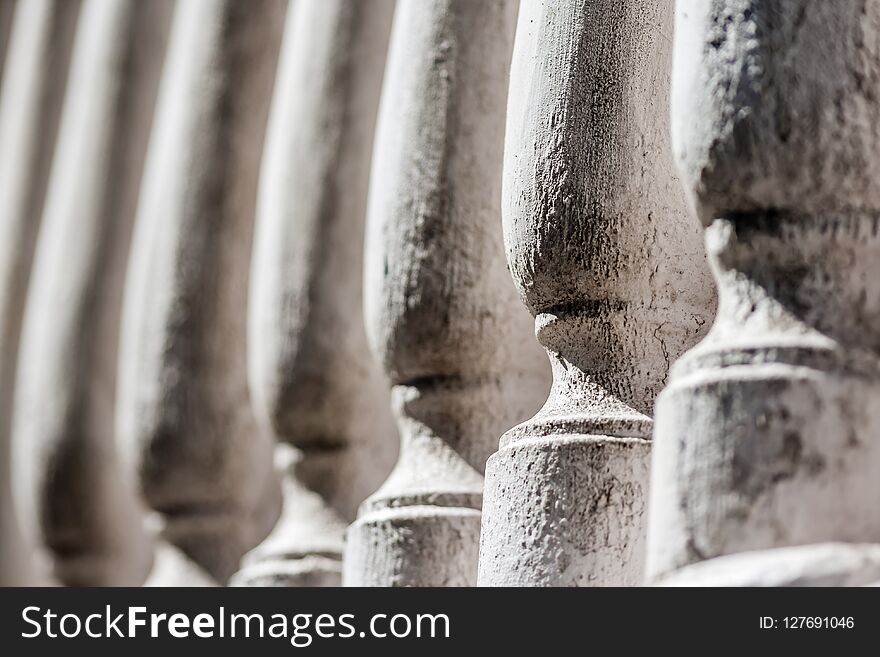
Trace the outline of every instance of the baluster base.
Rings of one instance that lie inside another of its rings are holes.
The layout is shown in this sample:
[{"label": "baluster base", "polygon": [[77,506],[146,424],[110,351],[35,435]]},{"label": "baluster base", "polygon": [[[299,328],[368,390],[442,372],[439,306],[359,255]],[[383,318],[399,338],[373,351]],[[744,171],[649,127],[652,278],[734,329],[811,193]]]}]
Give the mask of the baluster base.
[{"label": "baluster base", "polygon": [[341,587],[342,571],[340,558],[333,556],[320,556],[310,555],[297,558],[279,558],[257,562],[249,565],[231,579],[229,585],[235,587]]},{"label": "baluster base", "polygon": [[261,587],[316,587],[341,585],[343,538],[348,523],[321,495],[306,486],[305,481],[327,466],[320,455],[309,454],[284,443],[275,446],[275,467],[281,481],[283,498],[282,514],[269,536],[243,558],[243,568],[230,579],[230,586]]},{"label": "baluster base", "polygon": [[603,436],[561,435],[550,437],[521,439],[509,442],[490,458],[487,465],[484,498],[484,517],[478,586],[627,586],[640,584],[642,579],[646,505],[651,442],[640,438],[618,438]]},{"label": "baluster base", "polygon": [[347,535],[343,581],[346,586],[377,586],[462,587],[473,586],[476,581],[480,524],[480,513],[479,509],[428,505],[377,509],[366,514],[350,526]]}]

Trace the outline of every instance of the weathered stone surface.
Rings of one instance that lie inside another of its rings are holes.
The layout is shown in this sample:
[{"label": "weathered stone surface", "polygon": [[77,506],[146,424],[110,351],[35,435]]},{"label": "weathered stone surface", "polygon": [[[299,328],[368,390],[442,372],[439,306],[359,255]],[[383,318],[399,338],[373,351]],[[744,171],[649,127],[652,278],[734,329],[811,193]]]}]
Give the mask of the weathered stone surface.
[{"label": "weathered stone surface", "polygon": [[484,464],[499,434],[534,410],[546,391],[546,363],[532,340],[528,316],[520,307],[506,271],[499,222],[504,106],[517,3],[508,1],[402,0],[397,5],[381,107],[370,192],[365,267],[365,306],[369,338],[393,384],[392,400],[401,436],[400,459],[388,479],[361,507],[359,519],[348,529],[343,581],[349,585],[474,585],[476,576]]},{"label": "weathered stone surface", "polygon": [[143,496],[161,518],[163,536],[222,584],[238,567],[241,556],[266,536],[281,509],[278,483],[271,470],[271,437],[258,429],[250,403],[246,371],[246,304],[258,171],[286,4],[283,0],[179,0],[177,7],[146,168],[126,289],[119,377],[118,427],[127,456],[138,473]]},{"label": "weathered stone surface", "polygon": [[394,1],[298,0],[289,14],[261,177],[261,189],[251,277],[249,317],[249,374],[254,403],[264,427],[281,442],[277,456],[284,494],[284,512],[271,535],[246,558],[246,568],[235,577],[236,584],[285,586],[341,584],[344,530],[355,516],[358,504],[381,483],[391,467],[397,449],[386,384],[368,350],[362,311],[363,240],[372,144]]},{"label": "weathered stone surface", "polygon": [[640,438],[620,438],[605,436],[580,436],[562,433],[544,438],[530,438],[513,442],[496,458],[504,459],[500,468],[491,470],[486,491],[483,526],[484,534],[480,575],[480,585],[529,586],[634,584],[638,581],[643,557],[644,510],[650,457],[650,442]]},{"label": "weathered stone surface", "polygon": [[639,583],[642,574],[653,399],[664,384],[669,363],[699,338],[713,315],[714,296],[696,225],[688,216],[685,199],[673,176],[667,124],[667,98],[672,14],[669,3],[653,0],[566,2],[534,0],[521,5],[511,74],[504,162],[504,231],[511,272],[524,302],[535,317],[536,335],[551,357],[554,381],[548,401],[535,417],[506,433],[487,466],[479,581],[480,585],[623,585]]},{"label": "weathered stone surface", "polygon": [[79,8],[79,0],[34,0],[17,4],[12,21],[14,30],[8,45],[0,94],[0,192],[0,586],[35,584],[42,573],[34,571],[15,513],[11,480],[10,448],[13,394],[25,300],[67,77],[69,59]]},{"label": "weathered stone surface", "polygon": [[710,0],[679,0],[676,15],[672,128],[675,154],[685,189],[705,224],[727,214],[780,209],[803,211],[842,209],[873,211],[880,207],[880,121],[880,106],[877,102],[880,6],[867,0],[839,3],[816,3],[809,0]]},{"label": "weathered stone surface", "polygon": [[37,523],[37,540],[50,554],[54,576],[67,585],[133,585],[142,583],[150,562],[148,544],[137,530],[142,524],[134,490],[120,471],[115,448],[114,411],[118,339],[124,272],[170,17],[171,3],[133,0],[86,0],[79,20],[68,85],[29,288],[15,394],[14,438],[15,474],[24,516]]},{"label": "weathered stone surface", "polygon": [[[880,6],[871,2],[817,3],[795,0],[777,3],[736,0],[708,2],[678,2],[673,105],[673,140],[684,184],[706,229],[706,240],[720,294],[717,320],[705,340],[675,364],[669,386],[658,400],[649,549],[649,577],[667,576],[685,565],[738,552],[833,542],[880,543],[880,519],[874,504],[880,493],[880,443],[878,324],[880,320],[880,227],[877,141],[880,128],[878,36]],[[782,556],[762,551],[752,554],[738,577],[722,562],[687,572],[735,584],[761,581]],[[826,575],[823,563],[805,559],[791,568],[804,570],[779,580],[819,581]],[[860,580],[862,565],[836,559],[836,583]],[[816,546],[796,553],[807,556],[825,549]]]}]

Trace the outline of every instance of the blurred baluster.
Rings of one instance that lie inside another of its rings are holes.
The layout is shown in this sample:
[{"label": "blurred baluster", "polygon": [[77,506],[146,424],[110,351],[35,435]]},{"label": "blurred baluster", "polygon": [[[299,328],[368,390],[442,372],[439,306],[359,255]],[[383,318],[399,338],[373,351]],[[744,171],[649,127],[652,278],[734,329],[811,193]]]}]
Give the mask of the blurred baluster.
[{"label": "blurred baluster", "polygon": [[[177,5],[146,167],[125,294],[120,362],[118,424],[127,460],[137,472],[143,494],[166,541],[162,551],[184,564],[186,556],[222,584],[237,570],[241,556],[265,537],[280,512],[280,490],[271,468],[271,438],[257,428],[248,396],[245,353],[247,289],[259,165],[286,6],[285,0],[180,0]],[[177,571],[160,566],[149,583],[159,583]]]},{"label": "blurred baluster", "polygon": [[0,86],[0,585],[32,584],[41,581],[31,566],[14,508],[11,478],[10,450],[13,392],[27,288],[65,89],[71,48],[80,4],[78,0],[29,0],[16,4],[3,70],[3,82]]},{"label": "blurred baluster", "polygon": [[248,356],[252,394],[264,427],[278,438],[276,457],[283,479],[285,511],[271,535],[249,555],[235,582],[242,585],[308,586],[340,584],[344,532],[362,499],[375,489],[390,469],[396,448],[386,385],[368,351],[362,313],[362,264],[364,223],[372,141],[393,8],[392,0],[298,0],[289,13],[264,160],[255,247],[252,261]]},{"label": "blurred baluster", "polygon": [[118,336],[121,312],[123,281],[145,153],[164,53],[171,10],[170,1],[85,0],[79,21],[68,86],[28,294],[16,387],[13,442],[17,476],[21,477],[23,515],[37,521],[38,544],[49,551],[56,579],[68,585],[138,585],[144,580],[151,560],[148,541],[139,532],[142,523],[134,489],[122,475],[116,452],[114,418]]}]

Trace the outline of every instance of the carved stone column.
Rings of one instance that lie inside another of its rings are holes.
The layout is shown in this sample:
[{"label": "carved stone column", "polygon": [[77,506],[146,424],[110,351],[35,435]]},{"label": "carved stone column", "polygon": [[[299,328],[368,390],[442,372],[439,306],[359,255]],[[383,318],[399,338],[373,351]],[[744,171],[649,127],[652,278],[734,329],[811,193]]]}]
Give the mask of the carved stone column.
[{"label": "carved stone column", "polygon": [[504,106],[517,3],[508,1],[406,0],[397,3],[373,165],[366,247],[365,294],[368,334],[391,379],[393,404],[401,435],[400,459],[388,480],[361,507],[359,519],[349,528],[343,577],[347,585],[474,585],[476,576],[484,464],[500,432],[534,411],[547,388],[546,364],[533,343],[527,314],[522,311],[506,271],[500,229],[500,194]]},{"label": "carved stone column", "polygon": [[25,299],[66,82],[70,52],[79,9],[79,0],[33,0],[16,4],[0,93],[0,250],[0,585],[6,586],[35,583],[34,575],[13,506],[11,483],[10,448],[12,401]]},{"label": "carved stone column", "polygon": [[151,557],[147,542],[139,532],[141,520],[134,492],[121,475],[115,449],[114,412],[117,343],[126,260],[170,15],[170,1],[144,3],[139,0],[86,0],[79,22],[70,75],[29,290],[16,387],[14,445],[24,517],[38,522],[38,543],[49,552],[56,578],[68,585],[137,585],[145,578]]},{"label": "carved stone column", "polygon": [[880,571],[880,517],[875,503],[880,496],[880,258],[880,48],[880,5],[872,2],[835,2],[731,0],[678,2],[672,116],[676,155],[683,183],[706,230],[706,241],[719,291],[718,317],[708,337],[675,365],[670,383],[658,402],[649,545],[649,577],[669,576],[692,563],[669,582],[720,584],[855,584],[876,580]]},{"label": "carved stone column", "polygon": [[297,0],[289,13],[263,163],[254,254],[252,258],[248,354],[251,390],[263,428],[277,437],[276,457],[283,479],[284,515],[268,538],[247,556],[245,569],[235,577],[237,585],[340,585],[344,531],[362,501],[389,472],[396,448],[386,386],[368,350],[362,311],[363,236],[372,143],[394,0]]},{"label": "carved stone column", "polygon": [[673,178],[667,126],[667,98],[672,8],[663,0],[537,0],[522,3],[511,72],[504,163],[504,233],[512,276],[534,318],[537,337],[550,356],[555,380],[548,401],[536,416],[506,433],[487,466],[479,583],[483,585],[631,585],[642,581],[652,404],[664,382],[669,362],[695,341],[713,313],[713,292],[695,224],[688,217],[683,195]]},{"label": "carved stone column", "polygon": [[141,491],[159,520],[162,537],[223,583],[238,568],[240,557],[267,535],[280,510],[278,482],[271,472],[271,439],[257,429],[248,396],[245,355],[247,288],[259,164],[286,5],[283,0],[179,0],[177,6],[144,179],[125,296],[119,384],[118,423],[126,454],[139,475]]}]

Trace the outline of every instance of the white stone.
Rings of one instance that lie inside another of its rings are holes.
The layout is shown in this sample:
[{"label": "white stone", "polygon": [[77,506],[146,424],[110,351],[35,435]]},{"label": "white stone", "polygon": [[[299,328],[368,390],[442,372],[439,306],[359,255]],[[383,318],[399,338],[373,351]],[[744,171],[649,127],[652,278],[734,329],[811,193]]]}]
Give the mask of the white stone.
[{"label": "white stone", "polygon": [[[0,92],[0,249],[0,586],[38,584],[47,573],[34,568],[29,555],[33,548],[25,542],[14,508],[11,478],[10,450],[13,394],[26,294],[66,83],[70,52],[80,4],[75,0],[32,0],[16,4]],[[33,523],[35,518],[22,519]]]},{"label": "white stone", "polygon": [[[658,400],[652,482],[648,575],[652,578],[668,577],[689,564],[755,549],[739,577],[724,575],[728,583],[758,582],[782,558],[771,549],[826,543],[880,544],[880,477],[880,405],[880,341],[877,327],[880,323],[880,154],[880,55],[877,51],[880,6],[876,3],[816,3],[800,0],[771,3],[743,0],[706,3],[696,0],[678,2],[672,116],[676,156],[683,183],[706,230],[706,242],[719,290],[719,314],[706,339],[675,364],[669,385]],[[806,560],[797,579],[816,582],[824,576],[824,566]],[[855,581],[862,567],[854,562],[851,574],[842,566],[836,576],[840,583]],[[714,563],[691,573],[720,578]]]},{"label": "white stone", "polygon": [[507,432],[487,465],[479,584],[509,586],[634,585],[642,580],[653,399],[664,383],[670,361],[699,338],[713,315],[714,295],[696,223],[688,216],[685,199],[674,178],[667,123],[667,98],[672,16],[670,4],[661,0],[597,0],[590,2],[532,0],[521,4],[511,72],[504,160],[503,216],[509,266],[520,295],[535,318],[536,335],[552,360],[554,383],[548,400],[535,417]]},{"label": "white stone", "polygon": [[266,536],[280,512],[280,490],[271,465],[272,438],[259,430],[249,400],[246,369],[246,316],[248,277],[260,158],[286,6],[284,0],[178,0],[146,168],[125,294],[119,379],[118,428],[128,461],[139,476],[143,496],[162,521],[162,536],[222,584],[238,569],[241,556]]},{"label": "white stone", "polygon": [[388,479],[361,507],[358,520],[348,529],[343,582],[348,585],[395,586],[468,586],[476,581],[484,465],[500,433],[536,410],[547,389],[547,365],[532,339],[529,318],[520,305],[506,270],[500,227],[500,194],[505,102],[517,3],[497,0],[469,1],[400,0],[397,5],[381,106],[370,191],[365,266],[365,308],[369,338],[393,384],[392,397],[401,437],[400,458]]},{"label": "white stone", "polygon": [[826,586],[876,586],[880,578],[880,545],[869,544],[825,543],[760,551],[749,551],[702,561],[680,569],[671,576],[658,582],[662,586],[692,587],[697,586],[757,587]]}]

